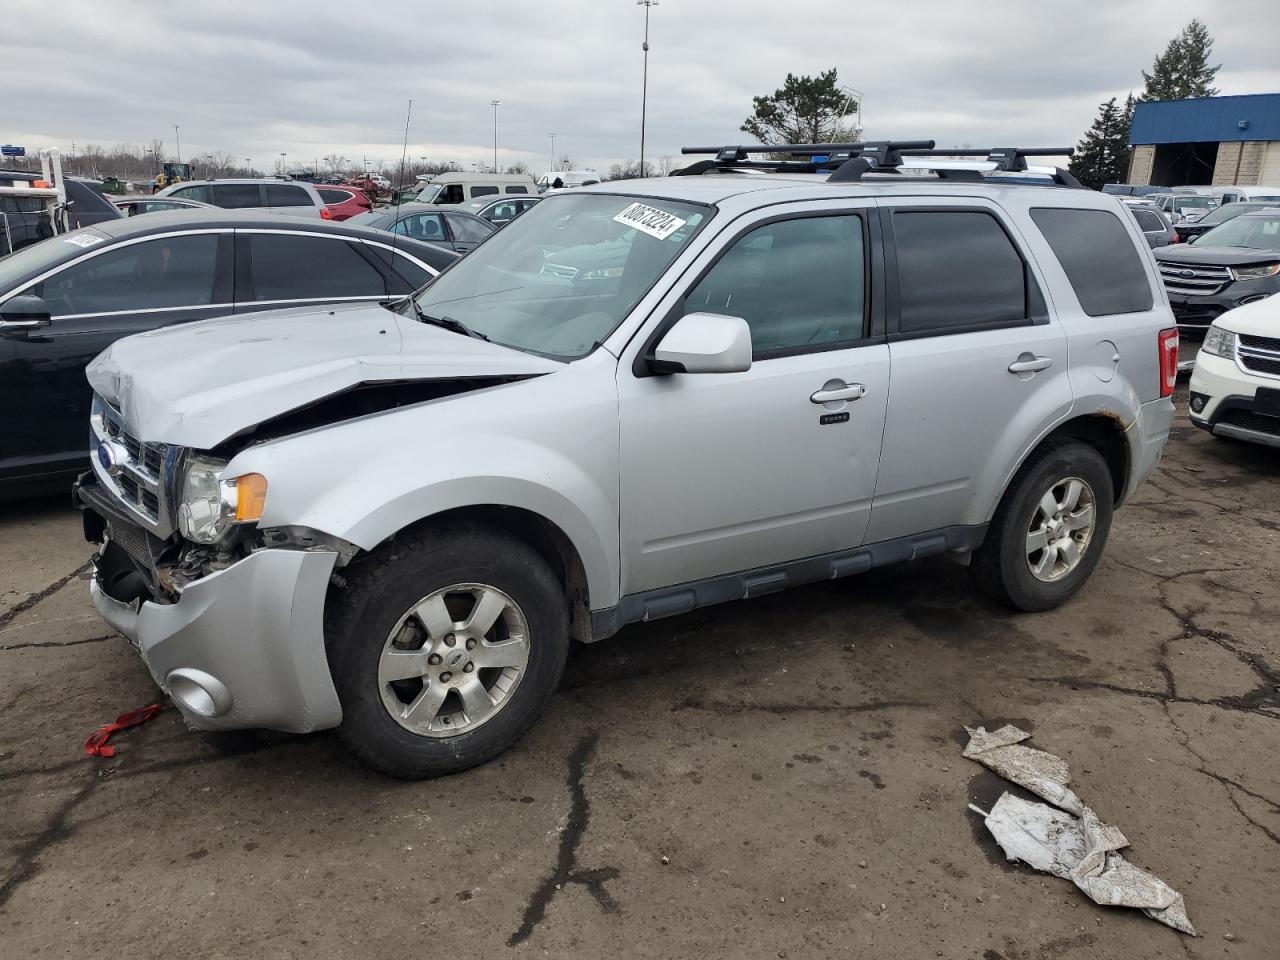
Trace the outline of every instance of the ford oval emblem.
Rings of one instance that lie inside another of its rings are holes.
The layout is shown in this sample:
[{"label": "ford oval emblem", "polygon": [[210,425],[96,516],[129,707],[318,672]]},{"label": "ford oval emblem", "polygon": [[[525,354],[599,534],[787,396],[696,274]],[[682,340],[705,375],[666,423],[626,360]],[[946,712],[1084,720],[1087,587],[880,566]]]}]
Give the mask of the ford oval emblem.
[{"label": "ford oval emblem", "polygon": [[129,454],[119,445],[106,441],[99,441],[96,451],[97,458],[104,471],[110,476],[114,477],[120,474]]},{"label": "ford oval emblem", "polygon": [[1184,269],[1178,272],[1178,277],[1186,279],[1190,279],[1195,277],[1195,271],[1188,269]]},{"label": "ford oval emblem", "polygon": [[103,469],[110,475],[113,471],[115,465],[109,445],[104,442],[99,442],[97,446],[97,458]]}]

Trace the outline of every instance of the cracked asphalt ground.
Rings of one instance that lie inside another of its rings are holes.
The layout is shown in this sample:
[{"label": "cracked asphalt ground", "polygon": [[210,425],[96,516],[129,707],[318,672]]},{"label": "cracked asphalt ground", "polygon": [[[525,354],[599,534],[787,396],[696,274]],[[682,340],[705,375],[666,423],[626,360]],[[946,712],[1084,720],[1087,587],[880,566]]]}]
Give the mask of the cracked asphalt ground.
[{"label": "cracked asphalt ground", "polygon": [[[333,736],[205,735],[187,732],[174,710],[120,737],[115,759],[86,759],[81,745],[95,727],[157,696],[146,672],[123,639],[111,637],[88,605],[78,519],[58,499],[0,507],[0,955],[16,957],[227,957],[517,956],[996,958],[1275,957],[1280,935],[1280,638],[1280,517],[1275,498],[1280,452],[1212,440],[1180,420],[1160,473],[1117,518],[1104,561],[1080,597],[1050,615],[1010,615],[976,598],[963,569],[942,559],[641,625],[574,655],[562,690],[537,728],[503,759],[463,775],[418,785],[386,781],[359,768]],[[959,756],[963,724],[1008,720],[1034,732],[1033,743],[1069,761],[1081,796],[1132,840],[1125,855],[1182,891],[1201,939],[1189,939],[1133,912],[1096,906],[1066,882],[1005,862],[966,803],[990,804],[1004,784]]]}]

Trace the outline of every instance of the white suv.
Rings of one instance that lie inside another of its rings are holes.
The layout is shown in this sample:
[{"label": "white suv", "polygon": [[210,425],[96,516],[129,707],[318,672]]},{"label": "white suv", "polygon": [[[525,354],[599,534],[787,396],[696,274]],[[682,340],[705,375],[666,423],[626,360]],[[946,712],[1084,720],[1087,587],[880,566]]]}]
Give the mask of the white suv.
[{"label": "white suv", "polygon": [[936,554],[969,564],[978,585],[1001,603],[1032,612],[1062,604],[1096,568],[1116,509],[1155,468],[1172,424],[1178,333],[1143,235],[1115,198],[1072,186],[1067,174],[1035,178],[1012,150],[993,155],[992,172],[939,165],[938,175],[902,175],[903,144],[790,147],[825,157],[792,163],[750,161],[752,149],[730,148],[674,177],[598,185],[550,195],[403,302],[228,317],[119,340],[90,366],[94,468],[77,487],[89,538],[102,544],[90,593],[104,619],[134,641],[151,672],[193,726],[214,729],[254,726],[300,732],[337,727],[368,765],[397,777],[449,773],[496,756],[529,727],[556,689],[572,639],[599,641],[629,624]]},{"label": "white suv", "polygon": [[1225,312],[1217,317],[1209,328],[1195,362],[1190,384],[1190,414],[1192,423],[1216,436],[1280,447],[1280,297],[1273,295]]},{"label": "white suv", "polygon": [[156,197],[173,197],[196,201],[227,209],[254,210],[287,215],[330,219],[330,214],[324,201],[314,186],[306,182],[253,178],[184,182],[167,187],[157,193]]}]

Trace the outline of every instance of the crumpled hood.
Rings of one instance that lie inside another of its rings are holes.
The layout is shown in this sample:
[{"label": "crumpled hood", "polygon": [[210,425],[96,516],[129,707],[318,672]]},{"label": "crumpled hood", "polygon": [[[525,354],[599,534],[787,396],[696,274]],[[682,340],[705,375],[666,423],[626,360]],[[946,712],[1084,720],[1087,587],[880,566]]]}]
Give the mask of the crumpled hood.
[{"label": "crumpled hood", "polygon": [[242,314],[154,330],[118,340],[87,366],[87,377],[94,390],[118,408],[133,430],[144,440],[209,449],[239,431],[365,382],[539,375],[563,368],[561,363],[420,323],[373,304],[356,304]]},{"label": "crumpled hood", "polygon": [[1280,259],[1280,251],[1233,246],[1203,246],[1197,244],[1179,244],[1156,248],[1153,252],[1158,261],[1193,265],[1238,266],[1257,263],[1274,262]]}]

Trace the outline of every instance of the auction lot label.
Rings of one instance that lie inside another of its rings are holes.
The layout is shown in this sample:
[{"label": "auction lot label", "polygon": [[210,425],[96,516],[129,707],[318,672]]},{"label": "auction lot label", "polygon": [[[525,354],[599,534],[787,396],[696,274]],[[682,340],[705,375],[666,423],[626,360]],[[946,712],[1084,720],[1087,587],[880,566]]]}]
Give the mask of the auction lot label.
[{"label": "auction lot label", "polygon": [[103,238],[86,234],[80,234],[73,236],[64,238],[64,241],[78,246],[82,248],[86,248],[98,243],[103,242]]},{"label": "auction lot label", "polygon": [[636,201],[611,219],[661,240],[667,238],[687,222],[663,211]]}]

